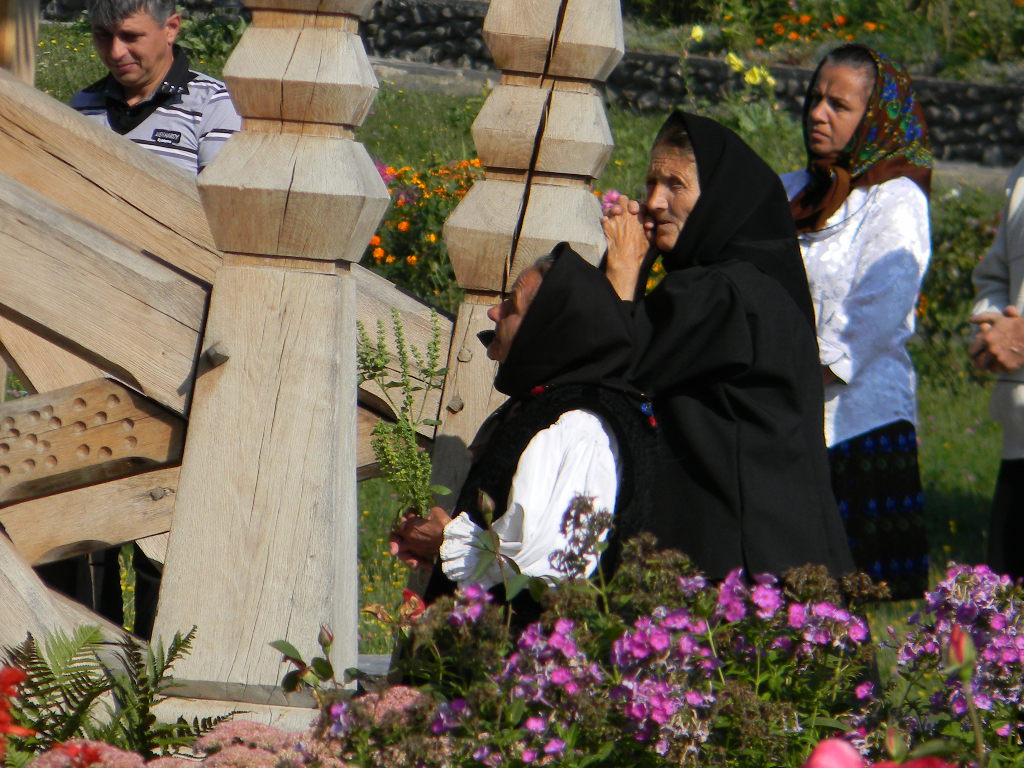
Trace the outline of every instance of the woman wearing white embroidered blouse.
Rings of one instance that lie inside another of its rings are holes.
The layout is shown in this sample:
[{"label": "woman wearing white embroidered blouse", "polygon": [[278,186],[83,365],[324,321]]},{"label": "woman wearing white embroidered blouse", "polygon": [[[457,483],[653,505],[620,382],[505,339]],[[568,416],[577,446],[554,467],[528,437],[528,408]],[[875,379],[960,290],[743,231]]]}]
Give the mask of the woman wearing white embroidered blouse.
[{"label": "woman wearing white embroidered blouse", "polygon": [[835,494],[858,568],[889,584],[896,599],[919,597],[927,585],[928,556],[916,446],[915,374],[905,344],[914,331],[914,305],[930,255],[929,195],[932,159],[924,120],[906,72],[884,55],[860,45],[847,45],[830,52],[817,68],[804,104],[804,137],[809,160],[806,169],[782,176],[797,227],[815,311],[821,364],[825,385],[825,429]]}]

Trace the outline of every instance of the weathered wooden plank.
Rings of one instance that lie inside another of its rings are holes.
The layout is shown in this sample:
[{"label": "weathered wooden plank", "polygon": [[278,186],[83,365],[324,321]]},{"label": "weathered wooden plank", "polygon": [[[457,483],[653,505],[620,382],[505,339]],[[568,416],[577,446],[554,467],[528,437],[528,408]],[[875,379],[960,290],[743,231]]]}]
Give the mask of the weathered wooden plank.
[{"label": "weathered wooden plank", "polygon": [[14,645],[24,641],[29,631],[36,637],[43,637],[49,631],[60,629],[67,632],[70,626],[51,598],[49,590],[5,536],[0,536],[0,645]]},{"label": "weathered wooden plank", "polygon": [[184,421],[130,390],[108,379],[98,379],[84,384],[21,398],[0,405],[0,505],[61,492],[174,463],[180,460],[185,431]]},{"label": "weathered wooden plank", "polygon": [[12,360],[24,377],[22,384],[31,386],[33,391],[44,392],[59,389],[103,376],[104,371],[81,357],[61,347],[30,329],[0,315],[0,338]]},{"label": "weathered wooden plank", "polygon": [[[493,381],[498,365],[487,357],[485,349],[477,337],[480,331],[494,329],[494,323],[487,316],[487,312],[500,297],[472,296],[460,306],[448,362],[448,371],[442,400],[441,423],[437,430],[433,448],[433,482],[448,487],[456,495],[464,480],[470,464],[469,446],[480,425],[504,400],[505,396],[493,389]],[[454,495],[446,501],[454,502]]]},{"label": "weathered wooden plank", "polygon": [[38,33],[40,4],[34,0],[0,0],[0,66],[8,70],[23,82],[31,86],[34,82],[36,46]]},{"label": "weathered wooden plank", "polygon": [[176,666],[177,694],[262,703],[286,703],[278,685],[284,671],[279,654],[266,643],[284,637],[312,655],[321,624],[335,630],[334,663],[339,670],[354,664],[356,655],[357,590],[355,464],[355,287],[351,276],[224,265],[214,287],[203,349],[223,345],[231,356],[197,380],[155,630],[166,641],[174,631],[197,623],[200,630],[192,654]]},{"label": "weathered wooden plank", "polygon": [[126,139],[78,114],[67,106],[21,82],[7,72],[0,72],[0,171],[169,264],[208,283],[221,262],[198,197],[194,177]]},{"label": "weathered wooden plank", "polygon": [[72,343],[83,355],[103,369],[116,371],[119,378],[179,413],[185,412],[207,296],[204,288],[84,220],[55,205],[17,181],[0,176],[0,271],[5,276],[0,288],[0,314],[12,312]]},{"label": "weathered wooden plank", "polygon": [[21,556],[33,566],[59,561],[77,555],[102,550],[135,540],[167,532],[170,527],[179,472],[179,467],[170,467],[92,486],[19,503],[0,510],[0,522]]}]

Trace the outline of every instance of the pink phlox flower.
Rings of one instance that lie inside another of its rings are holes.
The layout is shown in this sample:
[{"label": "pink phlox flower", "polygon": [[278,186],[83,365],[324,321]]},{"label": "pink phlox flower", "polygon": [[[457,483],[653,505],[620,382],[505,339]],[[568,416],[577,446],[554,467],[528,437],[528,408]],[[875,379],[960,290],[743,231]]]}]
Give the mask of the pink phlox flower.
[{"label": "pink phlox flower", "polygon": [[855,687],[855,694],[858,700],[865,700],[869,698],[873,695],[875,686],[872,682],[866,681]]},{"label": "pink phlox flower", "polygon": [[789,626],[794,629],[799,629],[803,628],[806,622],[806,605],[798,603],[793,603],[788,606],[787,613]]},{"label": "pink phlox flower", "polygon": [[534,734],[543,732],[547,726],[544,718],[537,716],[531,716],[526,719],[524,726],[527,731]]},{"label": "pink phlox flower", "polygon": [[561,754],[565,748],[565,744],[564,740],[557,738],[553,738],[544,746],[543,751],[545,755],[554,755]]},{"label": "pink phlox flower", "polygon": [[848,742],[842,739],[830,738],[819,742],[802,768],[864,768],[865,764],[863,759],[857,750]]},{"label": "pink phlox flower", "polygon": [[769,619],[773,617],[783,605],[783,601],[780,590],[770,585],[764,584],[759,584],[753,589],[752,596],[752,600],[758,609],[756,612],[757,617],[761,619]]}]

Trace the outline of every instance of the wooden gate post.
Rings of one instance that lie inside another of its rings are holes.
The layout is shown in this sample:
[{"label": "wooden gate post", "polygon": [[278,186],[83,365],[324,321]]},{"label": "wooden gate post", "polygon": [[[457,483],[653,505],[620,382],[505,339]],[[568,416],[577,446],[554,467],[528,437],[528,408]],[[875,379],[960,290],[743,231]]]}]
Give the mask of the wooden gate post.
[{"label": "wooden gate post", "polygon": [[608,160],[613,144],[603,105],[595,85],[605,80],[625,52],[619,0],[492,0],[484,25],[484,38],[503,77],[487,100],[473,126],[473,137],[485,172],[453,213],[445,227],[445,239],[457,279],[468,293],[456,321],[442,406],[442,423],[435,442],[436,480],[455,490],[461,485],[470,462],[465,449],[482,420],[503,398],[491,388],[495,365],[487,359],[475,333],[494,326],[485,313],[509,289],[519,272],[562,241],[568,241],[583,256],[596,265],[606,248],[600,221],[600,206],[589,187]]},{"label": "wooden gate post", "polygon": [[164,638],[195,624],[200,628],[192,654],[176,666],[177,695],[260,704],[290,704],[277,687],[286,668],[268,642],[286,638],[311,657],[321,624],[336,632],[332,662],[339,671],[356,664],[357,633],[355,285],[348,265],[359,258],[388,206],[388,192],[367,152],[351,137],[371,106],[377,86],[357,30],[358,18],[368,13],[374,0],[246,0],[254,19],[225,68],[225,79],[245,123],[199,179],[200,192],[217,245],[226,255],[215,279],[193,402],[154,635]]}]

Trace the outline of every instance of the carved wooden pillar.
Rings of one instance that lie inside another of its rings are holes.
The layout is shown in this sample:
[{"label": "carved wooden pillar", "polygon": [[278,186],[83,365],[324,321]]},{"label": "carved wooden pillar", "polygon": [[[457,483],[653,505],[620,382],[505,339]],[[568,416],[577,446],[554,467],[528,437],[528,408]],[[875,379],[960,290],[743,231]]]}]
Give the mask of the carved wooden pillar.
[{"label": "carved wooden pillar", "polygon": [[336,632],[333,663],[338,671],[356,663],[357,631],[355,289],[348,265],[359,258],[388,206],[388,193],[366,150],[351,137],[371,106],[377,85],[357,31],[358,19],[369,12],[374,0],[246,0],[254,19],[225,68],[225,77],[244,126],[199,178],[200,193],[218,246],[226,256],[215,279],[192,410],[155,632],[166,640],[176,630],[200,627],[193,653],[176,667],[175,677],[185,684],[177,695],[263,704],[287,704],[278,687],[285,668],[267,642],[286,638],[311,657],[321,624]]},{"label": "carved wooden pillar", "polygon": [[437,480],[457,490],[469,466],[465,448],[480,422],[503,398],[491,388],[495,368],[474,336],[478,331],[493,327],[485,312],[509,289],[520,271],[565,240],[595,265],[605,252],[600,206],[589,186],[606,164],[613,145],[602,100],[595,86],[606,79],[624,52],[619,0],[492,0],[484,25],[484,36],[497,66],[502,70],[501,83],[491,92],[473,126],[473,136],[486,176],[476,183],[446,223],[445,237],[457,280],[467,290],[467,298],[459,313],[451,350],[435,458]]}]

